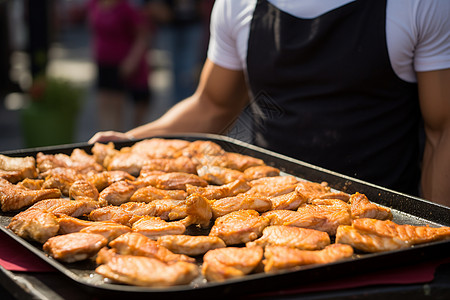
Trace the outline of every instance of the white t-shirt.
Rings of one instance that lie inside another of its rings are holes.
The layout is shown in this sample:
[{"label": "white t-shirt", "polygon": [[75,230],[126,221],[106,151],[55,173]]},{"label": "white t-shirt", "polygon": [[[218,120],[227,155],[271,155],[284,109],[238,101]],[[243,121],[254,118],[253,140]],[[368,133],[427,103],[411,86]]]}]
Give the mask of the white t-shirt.
[{"label": "white t-shirt", "polygon": [[[387,45],[390,61],[395,73],[402,79],[408,82],[416,82],[415,72],[431,71],[450,68],[450,0],[388,0],[386,15],[386,33]],[[234,70],[241,70],[246,69],[246,63],[249,29],[257,0],[216,0],[211,19],[211,34],[208,52],[208,58],[218,65],[222,67]],[[355,0],[268,0],[272,4],[283,11],[300,18],[313,18]]]}]

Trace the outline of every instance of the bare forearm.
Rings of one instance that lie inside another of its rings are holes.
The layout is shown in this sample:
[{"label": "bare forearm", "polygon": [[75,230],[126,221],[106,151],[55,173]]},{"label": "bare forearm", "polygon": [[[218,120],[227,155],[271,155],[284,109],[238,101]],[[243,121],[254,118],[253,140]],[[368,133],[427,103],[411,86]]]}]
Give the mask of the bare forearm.
[{"label": "bare forearm", "polygon": [[428,141],[425,149],[421,182],[423,197],[428,200],[445,205],[450,207],[450,129],[448,132],[442,135],[437,142],[433,144]]}]

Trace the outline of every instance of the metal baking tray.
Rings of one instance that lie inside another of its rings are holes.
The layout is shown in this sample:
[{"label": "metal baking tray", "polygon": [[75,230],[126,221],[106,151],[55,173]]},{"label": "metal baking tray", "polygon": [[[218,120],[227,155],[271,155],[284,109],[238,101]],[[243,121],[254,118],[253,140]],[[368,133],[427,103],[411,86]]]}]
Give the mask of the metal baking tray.
[{"label": "metal baking tray", "polygon": [[[92,260],[69,264],[61,263],[49,257],[43,252],[40,244],[24,240],[5,228],[16,213],[1,212],[0,219],[1,230],[66,276],[86,292],[104,297],[117,297],[130,296],[136,298],[174,297],[179,296],[196,298],[239,295],[297,287],[316,281],[324,282],[328,279],[349,275],[362,274],[367,272],[389,268],[447,256],[450,251],[450,240],[434,242],[415,246],[405,249],[380,253],[366,254],[359,254],[350,259],[323,265],[315,265],[273,274],[257,273],[219,283],[209,283],[201,276],[188,285],[160,288],[140,287],[110,283],[94,272],[95,264]],[[154,137],[183,139],[188,141],[207,140],[217,143],[227,151],[240,153],[263,159],[267,164],[278,168],[284,173],[315,182],[327,181],[331,188],[349,193],[362,192],[373,202],[391,208],[393,213],[393,221],[402,224],[440,226],[450,226],[450,208],[375,185],[302,162],[228,137],[208,134],[191,134],[187,135],[168,135]],[[89,153],[92,146],[86,143],[75,144],[1,152],[2,154],[12,156],[34,156],[39,152],[50,154],[61,153],[70,154],[74,148],[84,149]],[[137,141],[115,143],[116,148],[130,146]]]}]

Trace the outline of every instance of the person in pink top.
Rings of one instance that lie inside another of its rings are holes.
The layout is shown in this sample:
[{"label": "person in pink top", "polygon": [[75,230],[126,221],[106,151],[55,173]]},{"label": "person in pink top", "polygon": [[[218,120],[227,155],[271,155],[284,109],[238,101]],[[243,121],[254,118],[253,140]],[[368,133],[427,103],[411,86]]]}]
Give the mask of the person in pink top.
[{"label": "person in pink top", "polygon": [[137,126],[144,122],[151,96],[148,83],[149,77],[149,65],[147,61],[147,53],[149,41],[150,27],[148,18],[135,7],[126,0],[90,0],[88,4],[88,19],[92,34],[93,50],[94,59],[97,65],[97,98],[99,114],[99,126],[104,130],[123,130],[125,102],[128,95],[132,98],[134,105],[133,125]]}]

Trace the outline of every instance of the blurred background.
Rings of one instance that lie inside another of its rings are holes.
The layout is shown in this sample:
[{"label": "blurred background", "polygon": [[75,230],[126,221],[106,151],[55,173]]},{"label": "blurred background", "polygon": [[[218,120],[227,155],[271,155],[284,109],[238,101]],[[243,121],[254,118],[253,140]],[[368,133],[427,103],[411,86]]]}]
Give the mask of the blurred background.
[{"label": "blurred background", "polygon": [[[96,132],[100,130],[96,88],[97,71],[93,55],[92,37],[93,33],[88,21],[86,7],[90,0],[0,0],[0,151],[20,149],[41,146],[85,142]],[[151,93],[150,105],[144,116],[145,122],[156,119],[188,93],[195,88],[200,70],[206,55],[209,25],[209,16],[214,2],[207,0],[130,0],[130,5],[150,16],[151,31],[149,29],[147,59],[150,70],[148,78],[148,87]],[[132,101],[127,101],[124,111],[124,131],[134,127]],[[190,85],[183,90],[177,87],[180,80],[186,80]],[[175,32],[194,24],[196,29],[189,32]],[[193,44],[198,48],[188,50],[182,48]],[[175,78],[182,73],[185,79]],[[185,72],[179,68],[189,68],[189,72]],[[112,0],[100,0],[107,4]],[[174,20],[175,14],[179,14],[178,20]],[[190,61],[186,66],[181,64]]]}]

